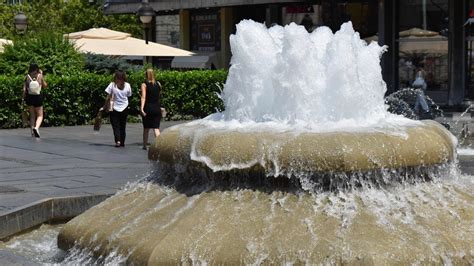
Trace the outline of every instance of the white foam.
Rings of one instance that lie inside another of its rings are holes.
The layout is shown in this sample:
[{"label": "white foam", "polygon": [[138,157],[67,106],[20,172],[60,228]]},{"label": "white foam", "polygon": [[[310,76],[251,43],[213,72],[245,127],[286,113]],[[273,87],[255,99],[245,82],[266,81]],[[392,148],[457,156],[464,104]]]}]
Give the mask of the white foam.
[{"label": "white foam", "polygon": [[268,126],[274,129],[294,127],[306,130],[326,130],[330,131],[367,128],[381,125],[399,125],[413,122],[409,120],[389,113],[384,102],[386,87],[381,74],[380,57],[387,47],[382,47],[374,42],[367,45],[354,30],[351,22],[345,23],[334,35],[328,27],[320,27],[310,34],[303,27],[293,23],[284,27],[275,26],[268,29],[265,25],[251,20],[243,20],[237,26],[236,34],[230,37],[232,56],[228,77],[221,96],[225,105],[225,111],[211,115],[201,122],[213,125],[225,122],[225,126],[233,128],[264,127]]},{"label": "white foam", "polygon": [[474,156],[474,149],[472,148],[459,148],[458,147],[457,152],[459,155],[470,156]]}]

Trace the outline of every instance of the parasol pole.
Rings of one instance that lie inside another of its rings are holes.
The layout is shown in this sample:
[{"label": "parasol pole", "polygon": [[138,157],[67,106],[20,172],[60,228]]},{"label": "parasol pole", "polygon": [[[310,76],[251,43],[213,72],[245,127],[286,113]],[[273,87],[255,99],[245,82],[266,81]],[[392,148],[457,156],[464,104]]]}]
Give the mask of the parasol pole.
[{"label": "parasol pole", "polygon": [[423,14],[423,29],[426,30],[427,30],[427,15],[426,0],[423,0],[422,4]]}]

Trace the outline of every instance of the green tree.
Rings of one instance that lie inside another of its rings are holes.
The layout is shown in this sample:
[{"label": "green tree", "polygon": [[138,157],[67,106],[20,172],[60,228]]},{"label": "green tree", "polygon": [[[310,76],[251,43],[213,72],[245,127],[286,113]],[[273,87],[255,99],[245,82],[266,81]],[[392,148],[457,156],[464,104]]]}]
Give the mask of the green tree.
[{"label": "green tree", "polygon": [[64,39],[62,35],[49,32],[41,32],[43,33],[30,34],[22,38],[14,39],[14,45],[8,45],[4,46],[4,53],[0,54],[0,74],[15,75],[25,74],[27,70],[29,63],[34,62],[38,63],[46,74],[66,75],[81,71],[84,64],[84,59],[69,40]]},{"label": "green tree", "polygon": [[28,30],[26,34],[33,34],[41,32],[54,32],[64,34],[79,31],[86,30],[93,27],[105,27],[111,29],[130,33],[136,37],[141,37],[142,32],[141,23],[138,22],[135,16],[131,14],[119,15],[104,15],[102,1],[97,1],[93,5],[86,0],[69,0],[65,2],[64,0],[36,0],[34,1],[22,1],[22,5],[7,5],[0,2],[0,37],[10,39],[17,35],[14,28],[13,21],[14,16],[21,10],[28,18]]},{"label": "green tree", "polygon": [[7,5],[3,3],[0,3],[0,38],[4,38],[11,39],[15,35],[15,31],[13,21],[14,17],[18,12],[21,8],[19,6],[15,6]]}]

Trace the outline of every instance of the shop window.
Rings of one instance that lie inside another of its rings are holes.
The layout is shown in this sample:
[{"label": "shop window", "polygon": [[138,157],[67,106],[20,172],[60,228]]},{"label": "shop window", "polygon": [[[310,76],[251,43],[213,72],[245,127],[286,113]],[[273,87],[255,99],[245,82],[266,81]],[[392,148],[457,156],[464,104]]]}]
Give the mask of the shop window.
[{"label": "shop window", "polygon": [[317,5],[303,4],[295,4],[283,6],[282,11],[282,22],[284,26],[293,22],[303,26],[310,32],[320,26],[326,26],[330,28],[335,32],[339,29],[342,23],[351,21],[355,30],[359,32],[362,38],[375,35],[377,31],[378,24],[377,23],[378,18],[377,9],[377,0],[363,0],[347,2],[341,2],[330,0],[321,0]]},{"label": "shop window", "polygon": [[417,75],[422,75],[426,83],[426,87],[428,91],[433,91],[447,92],[448,86],[448,0],[432,0],[428,1],[400,0],[399,19],[399,74],[400,88],[411,87]]},{"label": "shop window", "polygon": [[474,99],[474,0],[470,0],[469,3],[468,14],[468,18],[464,26],[465,26],[466,39],[467,43],[466,47],[467,51],[467,69],[466,73],[467,77],[466,76],[467,88],[467,95],[470,99]]}]

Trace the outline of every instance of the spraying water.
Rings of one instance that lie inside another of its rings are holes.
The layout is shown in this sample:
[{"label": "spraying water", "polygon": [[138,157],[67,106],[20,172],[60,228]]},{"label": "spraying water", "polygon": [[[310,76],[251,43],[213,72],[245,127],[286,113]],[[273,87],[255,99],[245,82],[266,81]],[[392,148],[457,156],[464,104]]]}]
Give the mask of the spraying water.
[{"label": "spraying water", "polygon": [[[270,122],[280,124],[299,125],[304,128],[319,129],[325,128],[338,129],[349,127],[359,128],[403,120],[389,113],[384,103],[386,87],[381,74],[380,57],[386,49],[373,42],[368,46],[353,29],[351,22],[344,23],[335,35],[328,27],[319,27],[313,33],[308,33],[305,28],[293,23],[287,26],[274,26],[269,29],[264,25],[246,19],[237,25],[237,32],[229,38],[233,54],[228,77],[222,95],[226,108],[224,112],[212,115],[207,119],[213,121]],[[413,123],[405,119],[404,123]]]}]

